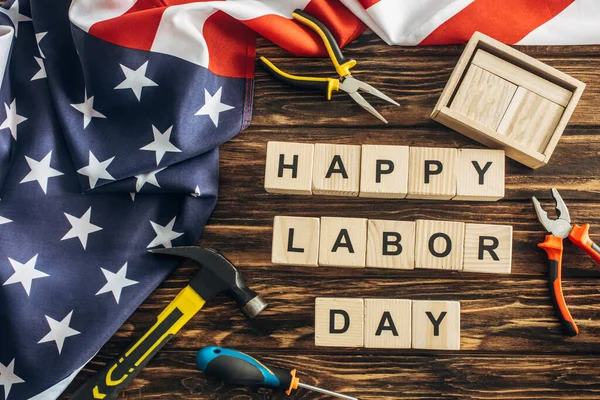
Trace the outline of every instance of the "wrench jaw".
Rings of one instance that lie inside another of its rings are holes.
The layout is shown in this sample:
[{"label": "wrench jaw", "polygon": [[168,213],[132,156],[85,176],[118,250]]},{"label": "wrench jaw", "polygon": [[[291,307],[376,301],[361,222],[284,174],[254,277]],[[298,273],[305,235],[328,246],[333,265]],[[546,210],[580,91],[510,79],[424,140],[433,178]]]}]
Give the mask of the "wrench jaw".
[{"label": "wrench jaw", "polygon": [[552,188],[552,195],[555,201],[556,205],[555,207],[557,215],[558,218],[564,220],[570,224],[571,222],[570,215],[567,207],[559,193],[557,189],[556,188]]},{"label": "wrench jaw", "polygon": [[539,221],[543,225],[547,232],[552,232],[553,220],[550,220],[547,213],[542,207],[538,199],[535,196],[531,198]]},{"label": "wrench jaw", "polygon": [[570,217],[567,207],[557,190],[554,187],[551,192],[556,204],[555,207],[557,219],[553,220],[548,217],[548,213],[543,209],[536,197],[532,197],[532,201],[537,215],[540,222],[548,232],[555,236],[562,238],[567,238],[572,228]]}]

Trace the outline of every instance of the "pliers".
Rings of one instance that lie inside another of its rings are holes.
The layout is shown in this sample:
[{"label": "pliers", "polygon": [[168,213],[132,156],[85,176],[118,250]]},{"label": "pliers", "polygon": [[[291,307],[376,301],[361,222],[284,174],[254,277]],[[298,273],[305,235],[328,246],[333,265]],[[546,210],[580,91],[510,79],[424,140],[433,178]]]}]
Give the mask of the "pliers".
[{"label": "pliers", "polygon": [[548,282],[551,298],[561,324],[566,334],[570,336],[578,335],[578,329],[568,309],[563,296],[561,282],[562,259],[563,249],[563,239],[567,238],[593,258],[596,263],[600,264],[600,247],[589,238],[589,224],[579,225],[572,225],[568,210],[558,191],[553,187],[552,195],[556,203],[556,210],[557,218],[553,220],[548,218],[547,212],[543,210],[538,200],[534,196],[532,199],[538,218],[541,223],[550,234],[546,235],[544,242],[537,245],[546,251],[549,261]]},{"label": "pliers", "polygon": [[292,15],[293,19],[310,28],[318,34],[325,45],[328,54],[338,74],[341,79],[310,77],[293,75],[285,72],[276,67],[273,63],[263,56],[259,57],[259,64],[272,76],[277,79],[300,89],[321,91],[327,96],[327,100],[331,99],[332,92],[341,90],[349,94],[360,106],[385,123],[388,121],[366,101],[358,91],[362,90],[395,105],[400,106],[397,102],[372,86],[352,77],[350,69],[356,65],[356,61],[352,59],[345,59],[333,35],[325,25],[314,17],[296,8]]}]

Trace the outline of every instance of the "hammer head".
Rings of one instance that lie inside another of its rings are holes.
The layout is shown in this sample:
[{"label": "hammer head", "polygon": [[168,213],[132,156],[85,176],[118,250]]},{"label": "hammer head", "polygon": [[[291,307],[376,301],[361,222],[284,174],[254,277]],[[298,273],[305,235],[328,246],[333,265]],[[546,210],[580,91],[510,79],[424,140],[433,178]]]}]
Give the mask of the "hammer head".
[{"label": "hammer head", "polygon": [[190,259],[200,264],[201,268],[199,272],[193,277],[189,284],[205,301],[208,301],[220,293],[225,293],[234,299],[245,316],[249,318],[253,318],[266,308],[267,304],[263,298],[255,292],[247,287],[240,273],[232,263],[218,251],[211,249],[192,246],[148,250],[152,253],[177,256]]}]

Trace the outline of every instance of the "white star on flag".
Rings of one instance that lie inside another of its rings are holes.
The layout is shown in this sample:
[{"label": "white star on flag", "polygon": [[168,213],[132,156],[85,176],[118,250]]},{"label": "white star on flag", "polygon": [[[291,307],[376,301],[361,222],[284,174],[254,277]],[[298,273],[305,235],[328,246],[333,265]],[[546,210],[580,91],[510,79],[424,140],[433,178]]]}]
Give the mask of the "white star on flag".
[{"label": "white star on flag", "polygon": [[106,171],[108,167],[114,159],[115,157],[110,158],[101,162],[97,159],[91,151],[89,151],[89,162],[87,166],[80,168],[77,172],[82,175],[88,176],[89,180],[89,185],[92,190],[96,185],[99,179],[115,180],[111,174]]},{"label": "white star on flag", "polygon": [[25,156],[26,161],[31,169],[29,173],[21,180],[21,184],[34,181],[37,181],[45,195],[47,192],[47,187],[49,178],[65,175],[62,172],[50,167],[52,153],[52,149],[42,160],[38,161]]},{"label": "white star on flag", "polygon": [[40,43],[43,38],[45,37],[48,32],[46,31],[47,32],[42,32],[35,34],[36,40],[38,47],[39,53],[41,57],[41,58],[45,59],[45,56],[43,52],[42,51]]},{"label": "white star on flag", "polygon": [[152,124],[152,129],[153,133],[154,141],[143,147],[139,150],[154,151],[156,154],[156,165],[158,166],[166,152],[181,152],[181,150],[176,147],[170,142],[170,138],[173,126],[169,127],[163,134]]},{"label": "white star on flag", "polygon": [[0,225],[6,224],[11,222],[13,221],[9,219],[4,217],[0,216]]},{"label": "white star on flag", "polygon": [[9,16],[14,25],[15,35],[15,39],[18,35],[18,23],[23,22],[31,21],[31,18],[19,13],[19,0],[15,0],[9,9],[0,8],[0,12],[1,12]]},{"label": "white star on flag", "polygon": [[11,134],[16,141],[17,139],[17,126],[21,123],[27,120],[27,118],[17,114],[16,105],[16,97],[12,102],[9,107],[5,102],[4,107],[5,105],[6,118],[0,126],[0,130],[7,128],[10,130]]},{"label": "white star on flag", "polygon": [[136,70],[131,69],[121,64],[119,64],[125,76],[125,80],[123,81],[117,86],[113,89],[131,89],[138,100],[141,101],[142,90],[144,87],[148,87],[159,86],[155,82],[145,76],[147,67],[149,62],[147,61]]},{"label": "white star on flag", "polygon": [[106,116],[97,111],[93,108],[94,96],[87,98],[87,88],[84,91],[84,99],[83,103],[75,104],[69,104],[74,108],[83,114],[83,124],[84,130],[88,126],[92,119],[93,118],[106,118]]},{"label": "white star on flag", "polygon": [[46,315],[45,318],[46,318],[50,328],[50,332],[43,337],[38,343],[39,344],[54,341],[57,347],[59,355],[60,355],[66,338],[82,333],[74,329],[69,326],[73,311],[71,311],[62,321],[58,321]]},{"label": "white star on flag", "polygon": [[100,227],[91,223],[90,223],[92,207],[89,207],[82,217],[78,218],[66,213],[64,213],[72,227],[64,236],[61,240],[65,240],[77,237],[80,241],[84,249],[86,249],[88,234],[96,232],[104,229]]},{"label": "white star on flag", "polygon": [[136,192],[139,192],[146,183],[148,183],[160,188],[160,186],[157,180],[156,175],[158,173],[167,168],[165,167],[143,174],[137,175],[134,177],[137,179],[136,184]]},{"label": "white star on flag", "polygon": [[147,247],[148,248],[155,247],[161,245],[166,248],[171,248],[172,246],[171,241],[183,235],[183,233],[172,231],[176,220],[175,216],[166,226],[162,226],[150,220],[150,222],[156,234],[156,236]]},{"label": "white star on flag", "polygon": [[129,194],[131,198],[132,201],[135,201],[136,192],[130,192]]},{"label": "white star on flag", "polygon": [[0,361],[0,385],[2,385],[4,389],[5,400],[8,399],[9,394],[11,390],[13,384],[25,383],[26,382],[14,373],[14,369],[15,359],[14,359],[5,367]]},{"label": "white star on flag", "polygon": [[222,103],[221,104],[222,88],[221,86],[217,91],[214,96],[211,96],[205,88],[205,103],[194,115],[208,115],[211,119],[215,126],[218,127],[219,117],[220,113],[226,111],[230,110],[235,108],[235,107]]},{"label": "white star on flag", "polygon": [[45,66],[42,58],[33,56],[36,62],[37,62],[40,68],[40,69],[31,79],[31,81],[42,79],[47,77]]},{"label": "white star on flag", "polygon": [[201,194],[198,184],[195,189],[194,193],[191,193],[192,196],[197,198],[201,196]]},{"label": "white star on flag", "polygon": [[114,273],[101,267],[102,272],[107,280],[106,284],[95,294],[98,295],[105,293],[112,292],[114,299],[118,305],[123,288],[137,284],[140,282],[126,278],[127,270],[127,262],[120,269],[120,270]]},{"label": "white star on flag", "polygon": [[41,271],[34,269],[37,261],[38,254],[37,254],[24,264],[14,260],[9,257],[8,259],[15,273],[9,277],[8,280],[3,283],[3,286],[17,283],[21,283],[28,297],[30,294],[32,281],[39,278],[48,277],[49,275]]}]

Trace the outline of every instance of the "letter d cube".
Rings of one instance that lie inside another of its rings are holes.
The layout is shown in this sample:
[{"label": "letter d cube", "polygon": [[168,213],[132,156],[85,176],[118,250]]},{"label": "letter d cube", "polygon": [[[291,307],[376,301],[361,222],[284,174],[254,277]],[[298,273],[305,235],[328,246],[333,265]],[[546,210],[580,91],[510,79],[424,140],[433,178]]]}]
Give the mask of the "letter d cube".
[{"label": "letter d cube", "polygon": [[353,298],[316,298],[315,303],[315,346],[350,347],[362,347],[364,342],[364,300]]}]

